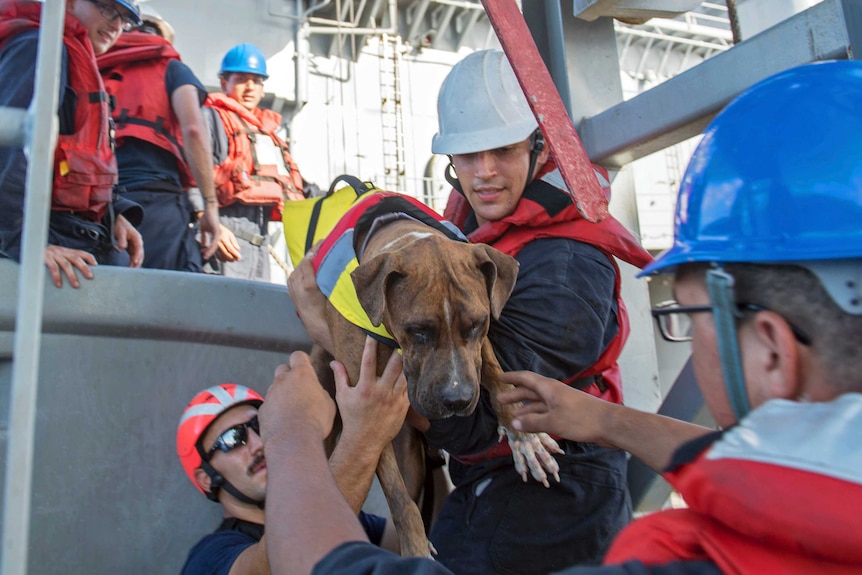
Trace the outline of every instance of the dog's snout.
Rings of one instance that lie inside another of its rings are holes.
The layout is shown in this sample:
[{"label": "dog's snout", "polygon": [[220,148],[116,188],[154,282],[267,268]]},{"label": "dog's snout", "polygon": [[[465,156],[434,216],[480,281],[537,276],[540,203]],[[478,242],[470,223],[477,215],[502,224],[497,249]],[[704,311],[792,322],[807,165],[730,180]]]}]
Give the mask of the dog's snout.
[{"label": "dog's snout", "polygon": [[451,412],[460,412],[470,406],[474,398],[474,390],[472,385],[462,384],[455,382],[445,387],[442,396],[443,405]]}]

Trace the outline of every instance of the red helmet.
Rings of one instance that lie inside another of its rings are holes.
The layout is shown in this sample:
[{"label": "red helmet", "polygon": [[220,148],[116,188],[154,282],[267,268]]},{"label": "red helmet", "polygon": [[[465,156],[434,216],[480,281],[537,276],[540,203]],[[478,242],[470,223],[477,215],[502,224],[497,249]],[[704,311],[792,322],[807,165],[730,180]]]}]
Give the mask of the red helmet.
[{"label": "red helmet", "polygon": [[187,405],[180,420],[177,432],[177,452],[186,474],[198,490],[204,493],[194,476],[194,471],[202,465],[201,451],[198,443],[200,439],[214,420],[227,410],[239,405],[249,404],[258,407],[263,403],[263,398],[255,391],[245,386],[231,383],[224,383],[206,389],[198,393]]}]

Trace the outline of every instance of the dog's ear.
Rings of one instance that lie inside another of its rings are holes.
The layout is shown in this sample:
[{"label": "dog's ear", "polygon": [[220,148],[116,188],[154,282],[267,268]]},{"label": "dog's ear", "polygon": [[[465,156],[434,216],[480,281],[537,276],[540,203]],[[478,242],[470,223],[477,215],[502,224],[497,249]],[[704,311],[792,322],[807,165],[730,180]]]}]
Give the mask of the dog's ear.
[{"label": "dog's ear", "polygon": [[498,319],[506,302],[511,294],[517,278],[519,263],[512,257],[484,244],[475,244],[476,254],[479,267],[485,277],[491,306],[491,312],[494,319]]},{"label": "dog's ear", "polygon": [[375,256],[363,262],[350,273],[353,281],[359,301],[374,326],[378,326],[382,323],[384,312],[386,308],[386,293],[390,280],[399,275],[398,260],[397,254],[387,253]]}]

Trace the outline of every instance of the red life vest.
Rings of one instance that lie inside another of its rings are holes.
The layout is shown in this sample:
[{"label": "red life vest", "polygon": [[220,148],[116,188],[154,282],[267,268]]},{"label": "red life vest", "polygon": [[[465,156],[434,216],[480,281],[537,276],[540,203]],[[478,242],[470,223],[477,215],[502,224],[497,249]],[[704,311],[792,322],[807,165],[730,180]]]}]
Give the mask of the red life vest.
[{"label": "red life vest", "polygon": [[121,35],[116,44],[106,53],[97,58],[98,63],[107,91],[116,98],[117,104],[112,115],[115,122],[117,145],[122,146],[124,138],[131,137],[145,141],[169,152],[176,158],[181,182],[184,189],[195,187],[195,183],[183,152],[181,128],[165,88],[165,77],[169,63],[173,60],[180,60],[180,56],[167,40],[155,35],[138,32],[129,32]]},{"label": "red life vest", "polygon": [[[282,207],[285,200],[304,200],[302,178],[298,168],[288,151],[287,144],[275,134],[281,122],[281,115],[269,110],[257,108],[252,113],[234,99],[220,92],[208,95],[206,105],[215,109],[221,118],[228,140],[227,158],[215,168],[215,183],[220,207],[225,207],[239,201],[244,204],[257,205],[273,204],[275,208],[271,219],[280,220],[282,215]],[[252,142],[257,135],[263,135],[270,138],[281,149],[285,164],[291,174],[285,176],[278,173],[275,165],[260,165],[257,160],[255,148]]]},{"label": "red life vest", "polygon": [[[75,17],[68,13],[65,17],[63,40],[68,56],[68,82],[77,95],[73,134],[59,135],[54,160],[54,177],[51,209],[61,211],[73,211],[93,221],[100,219],[111,201],[113,188],[117,181],[117,169],[109,132],[109,112],[108,97],[97,69],[95,55],[89,39],[89,32]],[[39,28],[42,4],[34,1],[18,0],[0,2],[0,46],[17,34]]]},{"label": "red life vest", "polygon": [[[568,238],[594,246],[605,254],[615,270],[614,297],[617,303],[619,328],[615,336],[595,363],[580,373],[573,374],[565,382],[570,383],[589,377],[601,376],[600,380],[589,385],[583,390],[597,397],[616,403],[622,403],[622,385],[617,361],[630,331],[626,309],[620,293],[620,271],[612,255],[641,269],[653,259],[620,223],[611,216],[596,224],[583,220],[568,195],[557,187],[557,182],[551,183],[556,166],[550,159],[543,168],[540,180],[529,184],[512,214],[500,220],[485,223],[466,236],[472,243],[486,243],[514,258],[526,244],[540,238]],[[464,196],[453,190],[443,216],[462,229],[472,209]],[[602,168],[595,166],[604,179],[608,176]]]},{"label": "red life vest", "polygon": [[[862,394],[847,393],[830,402],[804,403],[775,399],[760,406],[690,462],[683,462],[663,476],[681,493],[689,507],[657,512],[634,521],[615,538],[603,562],[609,565],[638,560],[647,565],[659,565],[682,560],[710,560],[724,573],[804,575],[812,574],[845,575],[862,572],[862,548],[859,544],[859,511],[862,507],[862,459],[858,445],[858,430],[862,424]],[[681,458],[682,448],[674,458]]]}]

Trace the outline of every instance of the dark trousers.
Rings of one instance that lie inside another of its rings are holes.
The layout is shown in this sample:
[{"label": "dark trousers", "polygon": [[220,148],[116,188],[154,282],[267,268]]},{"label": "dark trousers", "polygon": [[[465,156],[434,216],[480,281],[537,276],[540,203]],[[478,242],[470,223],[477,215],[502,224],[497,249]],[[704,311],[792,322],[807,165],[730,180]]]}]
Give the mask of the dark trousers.
[{"label": "dark trousers", "polygon": [[542,575],[573,565],[593,565],[599,563],[613,538],[631,519],[631,506],[626,483],[626,457],[624,452],[602,448],[591,444],[568,444],[566,456],[554,456],[560,464],[560,484],[551,479],[549,489],[531,479],[524,483],[511,465],[491,467],[488,473],[470,474],[446,500],[430,534],[430,540],[438,551],[437,560],[457,575],[483,574]]},{"label": "dark trousers", "polygon": [[[85,251],[93,255],[100,265],[128,266],[130,261],[127,252],[114,250],[111,231],[102,223],[85,219],[73,213],[58,211],[52,211],[50,217],[48,243],[53,245]],[[0,255],[20,262],[21,238],[21,229],[0,233]]]},{"label": "dark trousers", "polygon": [[141,205],[144,210],[144,219],[137,229],[144,239],[145,257],[142,267],[146,268],[196,272],[202,272],[202,261],[199,244],[196,239],[197,224],[192,217],[192,209],[186,193],[179,191],[166,191],[139,188],[120,192],[127,198]]}]

